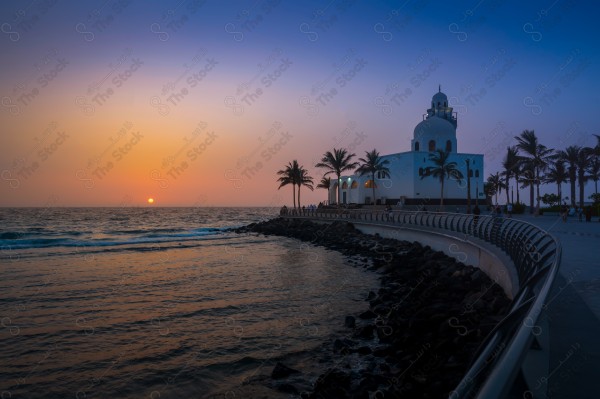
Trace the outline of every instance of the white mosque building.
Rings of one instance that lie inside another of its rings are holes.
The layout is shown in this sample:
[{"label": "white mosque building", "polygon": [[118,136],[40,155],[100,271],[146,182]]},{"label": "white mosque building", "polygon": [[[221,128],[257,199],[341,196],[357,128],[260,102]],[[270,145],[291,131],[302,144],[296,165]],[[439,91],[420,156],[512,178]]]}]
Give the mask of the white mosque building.
[{"label": "white mosque building", "polygon": [[[410,151],[380,156],[384,160],[389,160],[387,165],[391,176],[384,178],[376,172],[374,183],[370,174],[344,176],[329,189],[329,203],[335,203],[339,183],[341,187],[341,202],[345,204],[369,204],[373,203],[395,205],[439,205],[441,187],[439,180],[431,176],[422,177],[426,168],[434,164],[429,158],[430,152],[440,149],[450,152],[448,162],[455,162],[465,178],[460,182],[447,178],[444,183],[444,205],[463,205],[467,203],[467,168],[469,168],[471,198],[473,205],[477,196],[481,203],[486,198],[483,192],[484,174],[484,158],[482,154],[459,153],[457,143],[457,116],[449,106],[447,96],[441,92],[441,88],[432,98],[431,106],[423,116],[423,120],[415,126]],[[376,186],[374,202],[373,197],[372,183]],[[365,154],[356,154],[361,158]]]}]

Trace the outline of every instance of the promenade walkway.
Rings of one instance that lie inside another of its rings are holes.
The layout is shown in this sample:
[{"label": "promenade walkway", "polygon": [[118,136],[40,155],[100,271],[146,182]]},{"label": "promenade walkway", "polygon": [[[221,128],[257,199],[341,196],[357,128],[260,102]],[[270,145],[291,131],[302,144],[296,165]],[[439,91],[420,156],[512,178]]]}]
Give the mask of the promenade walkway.
[{"label": "promenade walkway", "polygon": [[554,288],[547,300],[550,335],[550,364],[548,381],[540,380],[539,384],[548,383],[548,398],[600,398],[600,224],[595,217],[593,222],[579,222],[576,217],[569,217],[565,224],[558,216],[547,216],[515,215],[514,218],[526,221],[544,229],[560,240],[563,251],[561,267]]}]

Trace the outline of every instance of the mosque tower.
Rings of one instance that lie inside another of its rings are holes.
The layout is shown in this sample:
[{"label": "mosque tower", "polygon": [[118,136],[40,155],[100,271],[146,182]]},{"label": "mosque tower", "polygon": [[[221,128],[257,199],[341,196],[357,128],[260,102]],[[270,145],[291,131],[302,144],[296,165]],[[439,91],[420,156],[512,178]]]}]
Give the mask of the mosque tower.
[{"label": "mosque tower", "polygon": [[433,95],[431,103],[431,108],[427,109],[427,113],[423,115],[423,120],[415,127],[411,147],[411,151],[432,152],[439,149],[455,153],[457,152],[457,142],[456,137],[457,119],[452,107],[448,107],[448,101],[447,97],[441,90],[440,85],[438,92]]}]

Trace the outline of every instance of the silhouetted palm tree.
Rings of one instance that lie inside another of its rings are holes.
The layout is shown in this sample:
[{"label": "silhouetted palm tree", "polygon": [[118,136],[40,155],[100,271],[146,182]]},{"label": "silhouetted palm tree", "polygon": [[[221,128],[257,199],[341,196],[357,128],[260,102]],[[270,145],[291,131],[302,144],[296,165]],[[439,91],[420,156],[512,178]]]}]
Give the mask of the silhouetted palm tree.
[{"label": "silhouetted palm tree", "polygon": [[521,188],[525,188],[529,187],[530,191],[530,196],[529,213],[533,213],[534,209],[534,197],[535,179],[535,175],[532,169],[530,164],[526,164],[522,164],[521,175],[520,181],[522,184]]},{"label": "silhouetted palm tree", "polygon": [[584,190],[585,184],[588,179],[586,172],[590,165],[591,160],[593,153],[593,149],[588,147],[584,147],[579,150],[576,164],[577,168],[577,176],[579,187],[579,207],[583,209],[584,197]]},{"label": "silhouetted palm tree", "polygon": [[554,157],[554,151],[539,143],[538,139],[533,130],[524,130],[521,135],[514,138],[518,141],[517,148],[524,153],[524,162],[531,165],[535,180],[534,182],[537,188],[536,208],[536,212],[539,212],[540,200],[539,186],[541,182],[540,177],[540,173],[545,170],[548,164]]},{"label": "silhouetted palm tree", "polygon": [[429,160],[434,163],[435,166],[426,168],[421,178],[422,179],[428,176],[431,176],[439,179],[441,187],[440,203],[440,207],[443,207],[444,191],[444,183],[446,179],[453,178],[460,183],[463,178],[463,174],[457,168],[457,162],[448,162],[450,152],[437,149],[436,151],[429,154]]},{"label": "silhouetted palm tree", "polygon": [[324,189],[329,190],[331,186],[331,178],[329,177],[323,176],[321,180],[317,186],[315,187]]},{"label": "silhouetted palm tree", "polygon": [[565,161],[561,158],[558,158],[548,169],[545,176],[544,181],[546,183],[557,183],[557,195],[559,199],[559,205],[562,204],[562,184],[568,181],[569,176],[565,165]]},{"label": "silhouetted palm tree", "polygon": [[296,209],[296,196],[295,189],[297,178],[299,171],[300,167],[296,159],[291,162],[289,162],[287,166],[283,169],[278,171],[277,173],[280,177],[277,180],[280,184],[278,188],[279,189],[291,183],[293,187],[293,199],[294,209]]},{"label": "silhouetted palm tree", "polygon": [[594,180],[595,188],[595,193],[598,194],[598,182],[600,179],[600,156],[596,155],[592,157],[588,170],[589,176],[588,176],[593,182]]},{"label": "silhouetted palm tree", "polygon": [[339,184],[342,172],[354,170],[358,166],[358,162],[353,162],[352,158],[356,156],[354,153],[350,154],[346,149],[338,149],[334,148],[333,152],[329,151],[326,152],[320,162],[315,165],[317,167],[327,169],[325,176],[332,174],[336,175],[338,184],[337,203],[339,207],[341,195],[341,185]]},{"label": "silhouetted palm tree", "polygon": [[298,208],[301,209],[300,195],[301,187],[304,186],[308,188],[312,191],[314,190],[313,183],[313,178],[308,175],[308,171],[302,166],[300,166],[297,173],[296,179],[296,183],[298,186]]},{"label": "silhouetted palm tree", "polygon": [[579,153],[581,147],[574,145],[566,148],[565,150],[559,151],[558,156],[568,164],[568,168],[569,180],[571,186],[570,193],[571,205],[574,207],[576,203],[576,189],[575,189],[577,177],[577,164]]},{"label": "silhouetted palm tree", "polygon": [[[509,187],[510,178],[513,177],[517,178],[519,170],[520,158],[516,147],[512,146],[513,147],[507,147],[507,152],[503,160],[502,165],[504,169],[502,175],[505,179],[506,193],[506,202],[510,203],[508,186]],[[518,180],[516,180],[517,194],[517,203],[519,198],[518,191]]]},{"label": "silhouetted palm tree", "polygon": [[498,202],[498,196],[502,191],[502,189],[506,189],[507,187],[502,178],[499,171],[494,174],[492,174],[488,177],[487,182],[493,187],[493,191],[496,197],[495,203],[497,204]]},{"label": "silhouetted palm tree", "polygon": [[390,169],[385,165],[389,164],[389,160],[382,160],[380,156],[379,157],[379,152],[374,149],[371,151],[366,151],[366,158],[359,158],[360,164],[356,171],[358,173],[362,176],[366,174],[371,174],[371,185],[373,192],[373,202],[376,203],[375,188],[376,188],[375,179],[375,173],[378,172],[384,178],[390,177]]}]

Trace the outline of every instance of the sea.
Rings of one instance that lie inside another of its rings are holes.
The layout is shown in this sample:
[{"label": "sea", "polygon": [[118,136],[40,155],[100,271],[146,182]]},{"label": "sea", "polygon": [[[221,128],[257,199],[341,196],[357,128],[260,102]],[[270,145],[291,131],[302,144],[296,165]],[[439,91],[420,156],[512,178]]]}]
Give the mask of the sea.
[{"label": "sea", "polygon": [[[230,229],[276,217],[278,208],[191,208],[123,207],[119,208],[0,208],[0,398],[230,398],[253,397],[247,387],[270,372],[277,361],[301,370],[310,381],[325,370],[315,360],[324,343],[347,332],[343,316],[367,310],[366,293],[378,286],[378,276],[336,252],[289,238],[235,232]],[[267,388],[260,397],[287,397]]]}]

